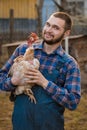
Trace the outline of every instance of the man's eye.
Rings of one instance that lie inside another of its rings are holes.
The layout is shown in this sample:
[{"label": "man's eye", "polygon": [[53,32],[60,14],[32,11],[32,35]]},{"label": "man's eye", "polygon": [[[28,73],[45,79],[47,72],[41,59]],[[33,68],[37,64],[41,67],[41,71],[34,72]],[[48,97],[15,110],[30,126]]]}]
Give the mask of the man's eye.
[{"label": "man's eye", "polygon": [[55,26],[54,27],[55,30],[59,30],[59,27]]},{"label": "man's eye", "polygon": [[49,23],[45,23],[47,24],[45,25],[49,27],[51,25]]}]

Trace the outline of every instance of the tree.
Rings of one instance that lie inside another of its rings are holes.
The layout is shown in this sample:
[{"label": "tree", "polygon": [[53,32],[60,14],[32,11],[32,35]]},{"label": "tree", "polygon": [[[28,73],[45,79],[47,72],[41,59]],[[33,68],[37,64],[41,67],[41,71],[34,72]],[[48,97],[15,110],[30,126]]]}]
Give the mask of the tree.
[{"label": "tree", "polygon": [[53,0],[53,1],[57,7],[58,7],[60,11],[68,12],[68,9],[66,8],[67,6],[67,0],[61,0],[61,5],[59,4],[57,0]]},{"label": "tree", "polygon": [[42,21],[42,8],[44,0],[37,0],[36,7],[37,15],[38,27],[38,34],[40,37],[41,33]]}]

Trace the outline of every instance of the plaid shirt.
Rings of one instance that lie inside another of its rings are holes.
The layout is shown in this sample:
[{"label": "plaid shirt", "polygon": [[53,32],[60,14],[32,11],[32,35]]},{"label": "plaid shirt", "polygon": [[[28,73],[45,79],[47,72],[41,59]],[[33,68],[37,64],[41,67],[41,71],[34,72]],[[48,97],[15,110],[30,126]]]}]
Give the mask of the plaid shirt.
[{"label": "plaid shirt", "polygon": [[[35,57],[39,59],[40,63],[40,69],[41,73],[48,72],[51,76],[52,72],[55,72],[55,75],[57,75],[56,80],[55,82],[51,80],[48,78],[49,83],[45,89],[47,92],[51,97],[53,99],[58,103],[63,106],[71,110],[77,109],[76,108],[78,103],[79,103],[81,95],[80,80],[80,72],[79,67],[77,63],[74,59],[74,58],[69,55],[68,56],[62,48],[62,46],[59,46],[53,53],[49,54],[46,53],[43,48],[44,43],[40,43],[42,44],[34,45],[35,51]],[[11,83],[11,79],[12,78],[8,77],[8,73],[10,68],[13,63],[13,61],[17,56],[22,55],[25,53],[26,49],[28,46],[27,44],[23,44],[16,48],[16,49],[10,58],[0,71],[0,89],[6,91],[10,91],[14,89],[16,87]]]}]

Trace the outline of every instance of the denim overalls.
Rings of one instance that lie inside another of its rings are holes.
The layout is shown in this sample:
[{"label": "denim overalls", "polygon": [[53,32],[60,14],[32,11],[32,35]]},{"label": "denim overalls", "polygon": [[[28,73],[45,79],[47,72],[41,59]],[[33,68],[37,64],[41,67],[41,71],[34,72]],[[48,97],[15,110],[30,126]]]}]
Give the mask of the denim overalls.
[{"label": "denim overalls", "polygon": [[[30,102],[29,97],[23,94],[18,96],[17,97],[14,103],[14,110],[12,118],[13,126],[13,130],[64,130],[64,120],[63,115],[64,111],[64,107],[55,102],[50,96],[42,87],[38,86],[34,86],[32,90],[33,90],[35,97],[37,101],[37,103],[35,104]],[[61,66],[62,68],[63,62],[59,64],[61,65],[58,65],[57,70],[56,70],[51,73],[50,74],[47,70],[43,72],[42,72],[45,77],[49,80],[56,82],[56,80],[58,76],[58,72],[60,68]]]}]

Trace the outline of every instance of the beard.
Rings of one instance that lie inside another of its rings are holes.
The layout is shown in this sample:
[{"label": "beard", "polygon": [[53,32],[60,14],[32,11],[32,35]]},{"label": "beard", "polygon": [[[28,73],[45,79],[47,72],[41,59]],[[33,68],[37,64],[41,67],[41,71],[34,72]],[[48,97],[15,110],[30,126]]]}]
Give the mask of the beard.
[{"label": "beard", "polygon": [[64,31],[62,35],[61,33],[61,36],[57,38],[52,40],[48,40],[44,38],[44,35],[43,38],[44,42],[45,42],[49,45],[53,45],[58,43],[62,41],[64,37]]}]

